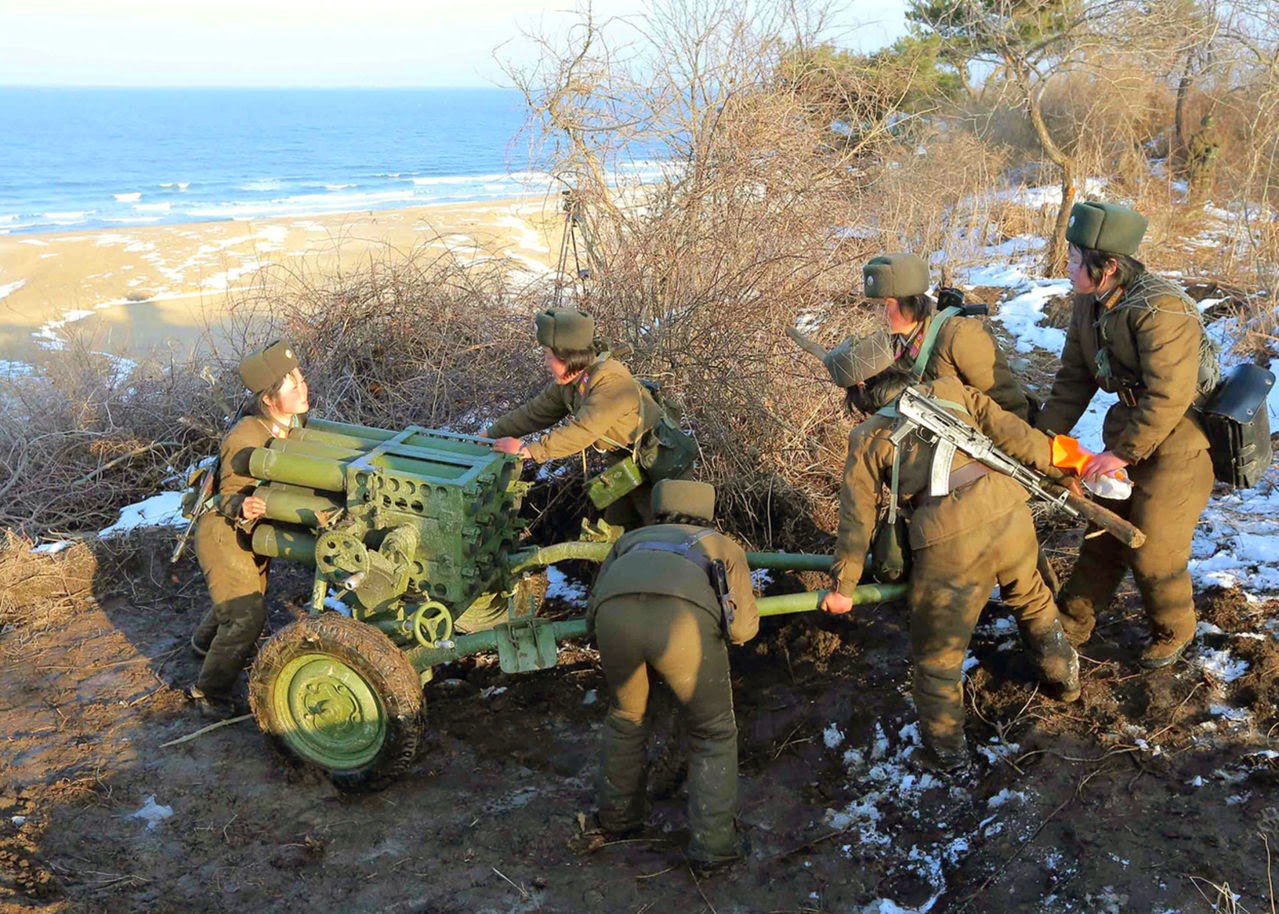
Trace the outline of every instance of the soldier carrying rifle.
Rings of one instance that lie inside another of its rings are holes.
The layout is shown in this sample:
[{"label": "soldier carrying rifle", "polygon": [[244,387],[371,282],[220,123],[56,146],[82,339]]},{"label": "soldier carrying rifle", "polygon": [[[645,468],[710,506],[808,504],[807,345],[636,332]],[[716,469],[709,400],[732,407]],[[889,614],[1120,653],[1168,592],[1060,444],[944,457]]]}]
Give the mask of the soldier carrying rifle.
[{"label": "soldier carrying rifle", "polygon": [[[851,431],[840,497],[840,510],[832,589],[821,604],[824,611],[841,614],[851,610],[849,595],[860,580],[875,526],[882,487],[890,484],[894,500],[914,505],[909,537],[914,563],[908,589],[914,692],[925,749],[923,763],[942,770],[956,769],[968,760],[963,728],[962,667],[971,634],[995,584],[1012,610],[1040,675],[1062,701],[1074,701],[1080,694],[1078,656],[1065,637],[1052,596],[1036,568],[1037,544],[1026,487],[907,419],[893,406],[913,380],[911,374],[892,367],[895,353],[874,336],[858,346],[855,356],[858,408],[877,414]],[[949,376],[911,388],[965,426],[978,431],[997,450],[1049,477],[1063,476],[1054,465],[1054,438],[1034,429],[980,392]],[[934,455],[941,452],[945,464],[934,471]]]}]

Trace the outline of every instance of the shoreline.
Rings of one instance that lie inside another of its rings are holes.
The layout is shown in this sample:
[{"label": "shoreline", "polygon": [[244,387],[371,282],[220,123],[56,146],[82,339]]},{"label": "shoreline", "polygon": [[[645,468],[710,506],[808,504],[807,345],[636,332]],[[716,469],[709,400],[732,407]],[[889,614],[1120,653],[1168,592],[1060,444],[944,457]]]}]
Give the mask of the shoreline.
[{"label": "shoreline", "polygon": [[428,204],[420,206],[322,215],[169,224],[0,236],[0,361],[18,362],[38,361],[42,353],[63,347],[70,336],[91,341],[92,348],[128,358],[164,351],[183,358],[205,345],[208,331],[227,315],[237,290],[271,280],[273,270],[321,275],[359,267],[378,257],[408,257],[423,251],[448,251],[470,263],[499,262],[513,274],[536,278],[554,269],[562,224],[559,194],[550,193],[492,201]]}]

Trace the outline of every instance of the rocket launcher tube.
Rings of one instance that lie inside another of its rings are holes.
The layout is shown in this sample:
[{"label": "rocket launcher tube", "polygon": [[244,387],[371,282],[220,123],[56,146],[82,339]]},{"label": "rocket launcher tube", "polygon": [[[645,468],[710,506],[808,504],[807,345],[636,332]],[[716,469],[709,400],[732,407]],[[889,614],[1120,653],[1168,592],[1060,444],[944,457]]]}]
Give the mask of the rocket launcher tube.
[{"label": "rocket launcher tube", "polygon": [[344,504],[338,499],[314,493],[300,492],[294,489],[278,489],[268,485],[256,487],[253,494],[266,502],[264,517],[271,520],[315,528],[325,527],[344,510]]}]

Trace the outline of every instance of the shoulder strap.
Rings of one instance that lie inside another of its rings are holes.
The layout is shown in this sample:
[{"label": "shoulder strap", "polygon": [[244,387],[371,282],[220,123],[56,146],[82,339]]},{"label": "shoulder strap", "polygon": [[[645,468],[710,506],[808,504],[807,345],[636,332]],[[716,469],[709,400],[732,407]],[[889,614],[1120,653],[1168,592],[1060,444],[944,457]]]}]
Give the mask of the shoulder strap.
[{"label": "shoulder strap", "polygon": [[643,541],[636,543],[628,549],[626,554],[638,551],[656,551],[672,553],[682,556],[692,562],[704,571],[708,571],[710,566],[710,559],[703,551],[691,549],[694,545],[704,538],[717,532],[709,528],[703,530],[679,543],[655,540]]},{"label": "shoulder strap", "polygon": [[928,363],[938,334],[941,328],[949,319],[962,313],[958,307],[948,307],[934,315],[926,333],[912,367],[912,373],[916,381],[922,381]]}]

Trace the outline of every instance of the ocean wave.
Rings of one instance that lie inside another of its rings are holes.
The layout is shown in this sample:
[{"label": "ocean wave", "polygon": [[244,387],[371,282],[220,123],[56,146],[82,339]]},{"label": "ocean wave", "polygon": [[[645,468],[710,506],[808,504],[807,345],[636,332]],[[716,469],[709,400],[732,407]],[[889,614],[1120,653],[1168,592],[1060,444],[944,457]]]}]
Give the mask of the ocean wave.
[{"label": "ocean wave", "polygon": [[283,189],[283,184],[280,179],[271,178],[250,181],[243,184],[239,185],[239,189],[253,192],[276,191]]},{"label": "ocean wave", "polygon": [[173,205],[169,202],[158,202],[156,203],[136,204],[133,209],[139,212],[170,212]]},{"label": "ocean wave", "polygon": [[118,193],[112,195],[117,202],[127,203],[132,202],[136,202],[141,199],[142,194],[139,192],[129,192],[127,193]]},{"label": "ocean wave", "polygon": [[89,217],[96,214],[96,210],[89,211],[74,211],[46,212],[37,217],[37,221],[28,225],[39,225],[43,224],[64,226],[71,225],[78,225],[87,221]]},{"label": "ocean wave", "polygon": [[475,183],[481,184],[497,181],[505,181],[520,180],[517,176],[522,173],[504,174],[495,173],[480,175],[446,175],[423,177],[414,177],[409,180],[416,186],[454,185],[458,184]]},{"label": "ocean wave", "polygon": [[170,182],[166,183],[163,183],[159,186],[165,189],[175,189],[185,192],[190,186],[190,182]]}]

